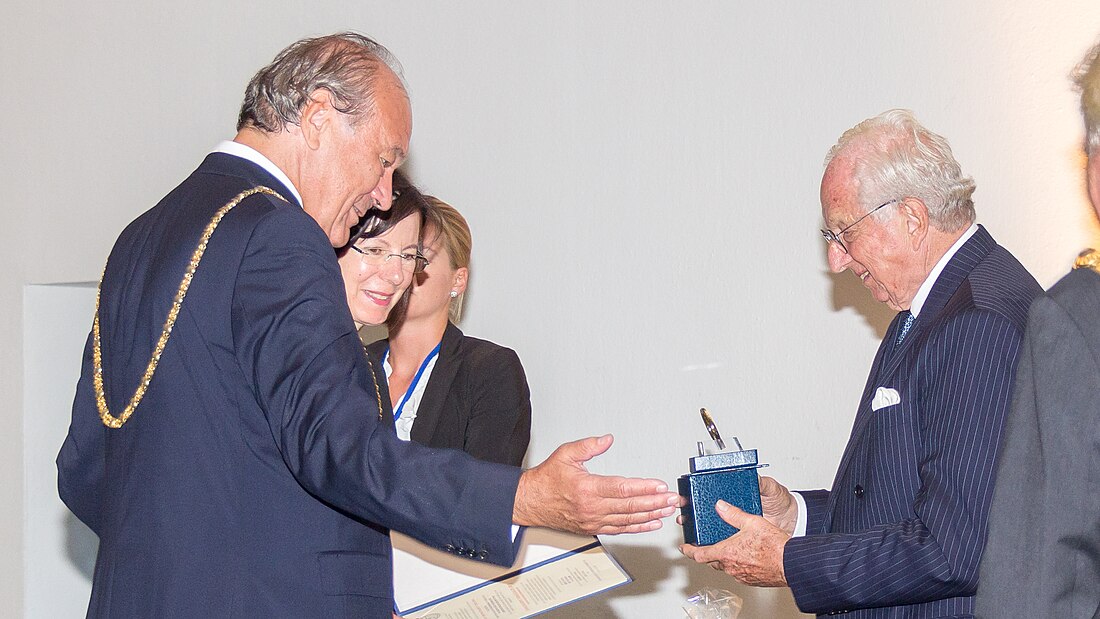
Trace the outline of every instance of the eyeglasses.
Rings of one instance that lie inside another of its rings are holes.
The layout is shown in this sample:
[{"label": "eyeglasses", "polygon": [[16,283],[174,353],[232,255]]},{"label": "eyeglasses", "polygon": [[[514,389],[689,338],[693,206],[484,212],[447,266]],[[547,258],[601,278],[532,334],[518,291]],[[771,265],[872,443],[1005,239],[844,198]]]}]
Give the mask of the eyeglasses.
[{"label": "eyeglasses", "polygon": [[855,221],[836,233],[828,229],[821,229],[820,231],[825,241],[829,243],[836,243],[845,253],[849,253],[848,249],[844,244],[842,240],[843,235],[848,231],[868,217],[877,211],[889,205],[897,203],[897,198],[886,202],[876,207]]},{"label": "eyeglasses", "polygon": [[428,266],[429,262],[421,253],[388,253],[387,249],[376,247],[369,247],[361,248],[352,244],[350,248],[360,255],[361,263],[365,265],[380,266],[386,263],[392,258],[398,258],[403,272],[408,273],[421,273]]}]

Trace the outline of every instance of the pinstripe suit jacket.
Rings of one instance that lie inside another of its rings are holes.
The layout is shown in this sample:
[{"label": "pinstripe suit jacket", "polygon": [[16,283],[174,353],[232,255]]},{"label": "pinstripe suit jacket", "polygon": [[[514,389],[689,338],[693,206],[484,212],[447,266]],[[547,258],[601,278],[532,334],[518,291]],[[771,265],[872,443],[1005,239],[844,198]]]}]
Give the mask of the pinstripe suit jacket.
[{"label": "pinstripe suit jacket", "polygon": [[1081,268],[1066,276],[1032,306],[1018,374],[1012,410],[1007,422],[991,511],[988,545],[983,559],[976,605],[977,616],[990,619],[1048,617],[1062,619],[1100,618],[1100,367],[1100,273]]},{"label": "pinstripe suit jacket", "polygon": [[[986,532],[986,518],[992,492],[994,464],[1010,396],[1028,306],[1041,289],[1024,267],[992,238],[982,227],[951,258],[934,284],[924,307],[902,344],[894,346],[901,321],[895,318],[877,352],[831,492],[804,492],[808,509],[808,535],[788,541],[784,554],[785,574],[800,609],[807,613],[847,613],[857,617],[893,618],[972,617],[979,562]],[[871,403],[878,388],[895,389],[901,402],[872,411]]]}]

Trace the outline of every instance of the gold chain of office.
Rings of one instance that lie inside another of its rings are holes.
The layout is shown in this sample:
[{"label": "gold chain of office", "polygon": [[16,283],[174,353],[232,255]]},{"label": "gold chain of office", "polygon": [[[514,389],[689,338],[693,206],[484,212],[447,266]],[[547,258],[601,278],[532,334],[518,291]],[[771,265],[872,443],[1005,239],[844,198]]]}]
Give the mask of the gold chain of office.
[{"label": "gold chain of office", "polygon": [[370,360],[369,352],[367,352],[365,343],[362,347],[365,355],[367,358],[367,364],[371,374],[374,388],[376,393],[378,412],[378,418],[381,422],[383,418],[383,411],[379,385],[376,373]]},{"label": "gold chain of office", "polygon": [[1092,249],[1086,249],[1080,253],[1075,262],[1074,269],[1088,268],[1100,273],[1100,251]]},{"label": "gold chain of office", "polygon": [[120,416],[116,417],[112,415],[108,407],[104,390],[99,314],[100,297],[103,280],[102,274],[97,290],[93,327],[93,381],[97,406],[100,417],[105,426],[115,429],[121,428],[127,421],[140,403],[150,384],[175,323],[192,280],[202,258],[210,238],[224,216],[243,200],[257,193],[262,193],[275,196],[285,201],[281,195],[268,187],[257,186],[240,193],[218,210],[205,228],[198,244],[192,254],[188,267],[181,281],[159,337],[145,371],[132,397]]}]

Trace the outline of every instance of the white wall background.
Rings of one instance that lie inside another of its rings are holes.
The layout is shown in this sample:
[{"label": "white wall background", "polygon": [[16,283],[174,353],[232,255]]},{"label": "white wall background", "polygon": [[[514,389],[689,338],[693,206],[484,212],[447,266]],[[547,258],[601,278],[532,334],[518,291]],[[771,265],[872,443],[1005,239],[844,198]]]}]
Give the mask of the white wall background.
[{"label": "white wall background", "polygon": [[[50,485],[25,480],[22,463],[23,359],[22,293],[24,284],[95,280],[121,227],[183,179],[218,140],[231,136],[242,91],[251,74],[295,38],[351,28],[377,37],[403,60],[414,106],[413,177],[467,214],[475,235],[475,257],[464,330],[516,348],[528,371],[536,411],[530,461],[538,462],[563,440],[612,431],[617,443],[592,469],[675,480],[702,434],[695,410],[707,405],[723,427],[772,464],[769,472],[796,488],[830,484],[878,338],[890,318],[848,275],[832,277],[825,267],[817,192],[822,156],[844,129],[890,107],[907,107],[950,139],[965,170],[976,178],[979,219],[1048,286],[1098,233],[1083,192],[1080,120],[1066,74],[1100,32],[1100,4],[1092,0],[887,3],[869,2],[533,2],[399,3],[199,0],[183,3],[14,0],[4,11],[0,72],[7,105],[0,124],[0,298],[1,392],[0,480],[0,605],[8,615],[33,606],[23,597],[23,564],[24,494],[56,492]],[[748,617],[798,617],[787,591],[752,591],[678,557],[675,525],[654,534],[608,541],[638,582],[610,596],[557,616],[676,617],[680,599],[704,585],[725,585],[745,597]]]}]

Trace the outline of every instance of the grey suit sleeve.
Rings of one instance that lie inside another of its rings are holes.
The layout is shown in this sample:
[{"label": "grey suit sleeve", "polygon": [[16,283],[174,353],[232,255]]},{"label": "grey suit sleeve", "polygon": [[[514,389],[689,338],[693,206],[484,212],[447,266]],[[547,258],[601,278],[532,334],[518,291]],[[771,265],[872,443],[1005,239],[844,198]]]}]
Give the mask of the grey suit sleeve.
[{"label": "grey suit sleeve", "polygon": [[[1084,618],[1100,616],[1100,350],[1089,350],[1089,329],[1094,343],[1100,325],[1095,314],[1077,320],[1052,298],[1042,297],[1032,306],[1023,357],[1018,371],[1014,403],[1007,425],[991,511],[989,537],[982,563],[975,610],[978,617],[1039,617]],[[1100,307],[1084,308],[1096,312]]]}]

